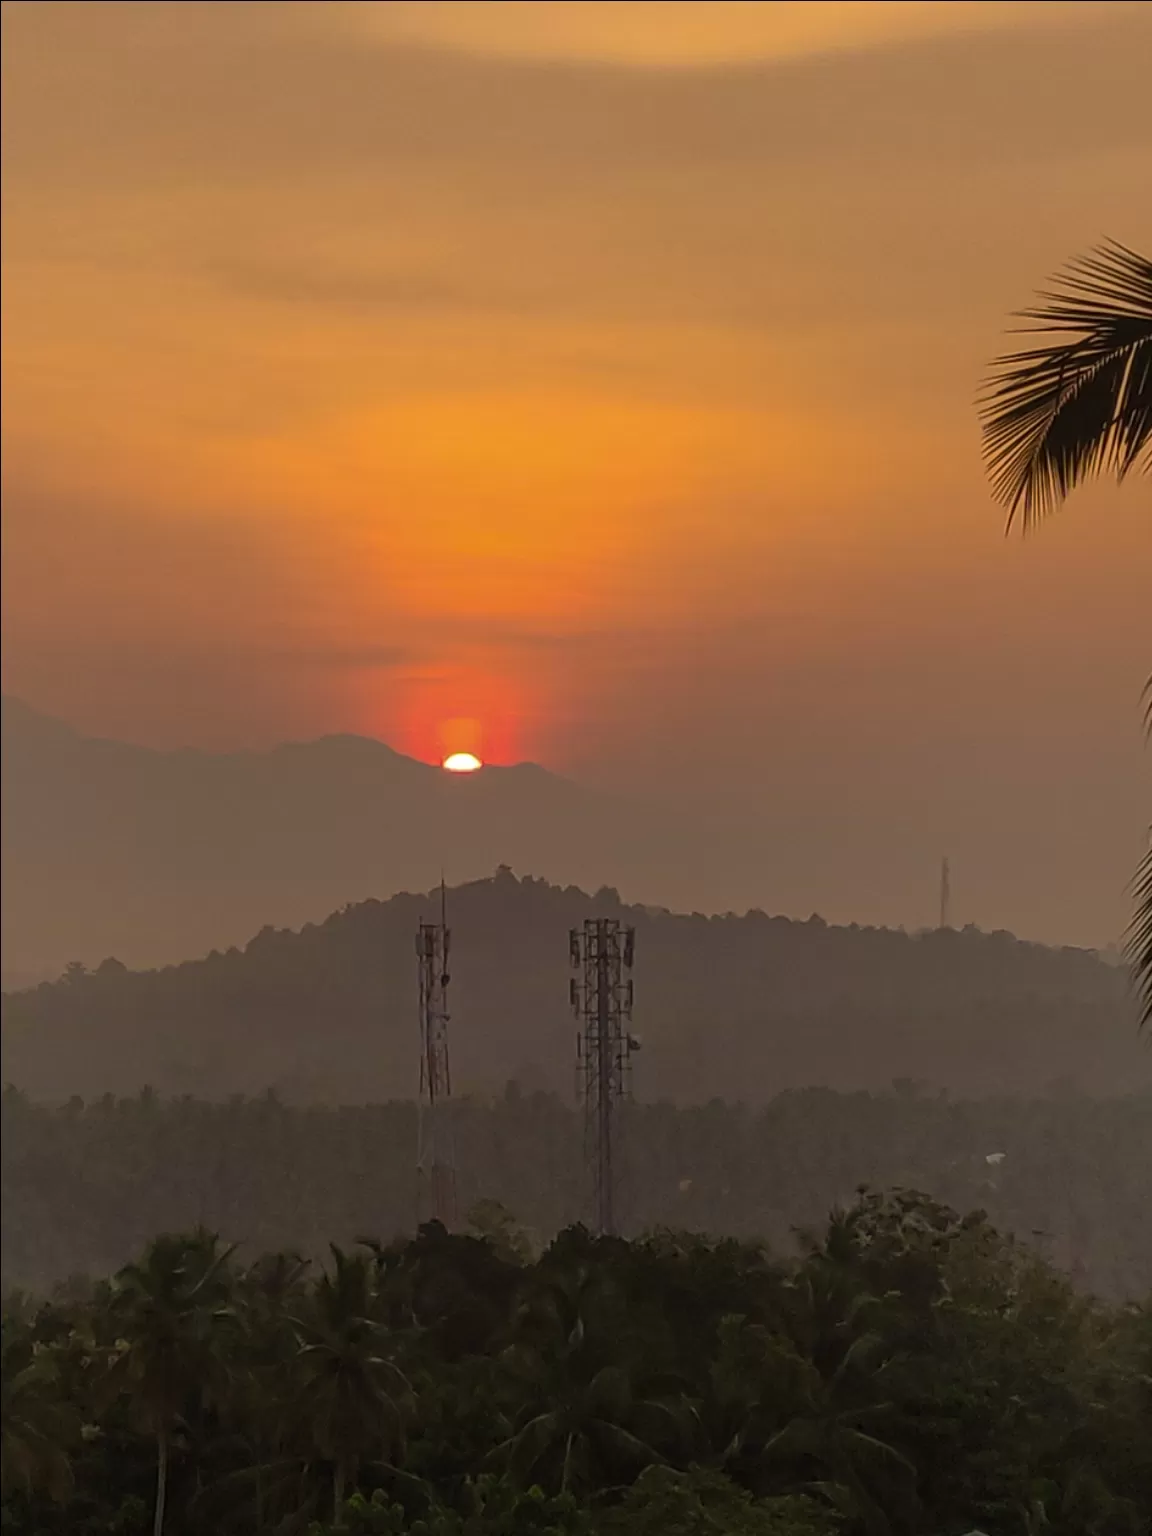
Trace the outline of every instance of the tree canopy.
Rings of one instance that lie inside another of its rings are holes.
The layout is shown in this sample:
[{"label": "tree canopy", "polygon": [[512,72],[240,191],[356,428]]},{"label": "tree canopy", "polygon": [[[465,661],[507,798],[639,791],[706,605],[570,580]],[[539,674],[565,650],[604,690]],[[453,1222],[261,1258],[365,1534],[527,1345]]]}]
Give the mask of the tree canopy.
[{"label": "tree canopy", "polygon": [[1079,1293],[1038,1255],[1001,1236],[980,1211],[963,1216],[923,1194],[862,1190],[787,1260],[754,1241],[714,1240],[665,1229],[634,1240],[596,1238],[577,1226],[561,1233],[529,1261],[486,1239],[425,1226],[416,1238],[330,1249],[326,1263],[309,1265],[287,1251],[247,1259],[204,1230],[158,1238],[109,1281],[72,1281],[40,1301],[9,1295],[4,1312],[3,1529],[46,1536],[145,1531],[183,1536],[249,1531],[351,1536],[957,1536],[976,1527],[992,1536],[1027,1536],[1044,1529],[1080,1536],[1142,1536],[1152,1499],[1152,1445],[1147,1384],[1152,1345],[1150,1302],[1108,1305]]}]

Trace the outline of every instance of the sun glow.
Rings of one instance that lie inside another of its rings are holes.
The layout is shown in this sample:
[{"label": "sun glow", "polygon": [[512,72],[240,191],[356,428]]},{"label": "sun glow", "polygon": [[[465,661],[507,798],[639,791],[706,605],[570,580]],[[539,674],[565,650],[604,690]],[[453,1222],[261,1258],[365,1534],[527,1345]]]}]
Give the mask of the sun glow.
[{"label": "sun glow", "polygon": [[473,773],[482,767],[482,761],[471,752],[455,752],[443,759],[442,766],[445,770],[454,773]]}]

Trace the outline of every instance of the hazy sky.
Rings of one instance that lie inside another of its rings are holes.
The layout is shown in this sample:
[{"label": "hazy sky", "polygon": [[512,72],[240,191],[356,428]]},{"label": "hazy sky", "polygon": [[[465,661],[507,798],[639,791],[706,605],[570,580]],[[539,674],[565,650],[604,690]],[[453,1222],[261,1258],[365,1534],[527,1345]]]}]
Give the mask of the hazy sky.
[{"label": "hazy sky", "polygon": [[1010,316],[1058,266],[1104,236],[1152,248],[1152,4],[306,4],[83,4],[4,4],[4,688],[87,729],[144,742],[232,747],[355,729],[432,760],[448,745],[542,763],[594,783],[669,794],[749,824],[749,860],[732,893],[771,908],[913,924],[932,918],[936,860],[951,853],[958,917],[1048,938],[1102,942],[1118,935],[1147,813],[1148,760],[1140,751],[1138,692],[1152,659],[1148,482],[1084,492],[1034,538],[1007,541],[982,476],[973,396]]}]

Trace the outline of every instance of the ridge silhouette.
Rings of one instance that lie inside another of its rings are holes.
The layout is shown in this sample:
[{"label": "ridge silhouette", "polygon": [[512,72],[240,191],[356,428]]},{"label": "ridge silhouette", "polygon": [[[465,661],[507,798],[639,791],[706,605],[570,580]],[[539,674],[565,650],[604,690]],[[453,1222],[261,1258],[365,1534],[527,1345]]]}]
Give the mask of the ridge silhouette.
[{"label": "ridge silhouette", "polygon": [[[593,894],[503,870],[449,891],[454,934],[452,1055],[457,1091],[496,1092],[510,1077],[569,1095],[573,1089],[573,1026],[567,994],[567,930],[595,913],[617,913],[636,928],[636,1023],[646,1042],[635,1085],[638,1097],[696,1102],[716,1097],[762,1103],[782,1089],[820,1084],[845,1090],[886,1087],[897,1076],[968,1095],[1043,1092],[1053,1083],[1097,1093],[1127,1092],[1152,1081],[1152,1055],[1138,1041],[1126,974],[1089,951],[1051,948],[973,929],[908,933],[764,915],[704,917],[624,904],[611,888]],[[272,1089],[295,1102],[360,1102],[412,1097],[416,1089],[416,978],[411,937],[435,896],[406,893],[350,905],[299,932],[265,927],[244,947],[153,971],[131,971],[115,960],[4,998],[4,1079],[40,1099],[155,1090],[217,1098]]]}]

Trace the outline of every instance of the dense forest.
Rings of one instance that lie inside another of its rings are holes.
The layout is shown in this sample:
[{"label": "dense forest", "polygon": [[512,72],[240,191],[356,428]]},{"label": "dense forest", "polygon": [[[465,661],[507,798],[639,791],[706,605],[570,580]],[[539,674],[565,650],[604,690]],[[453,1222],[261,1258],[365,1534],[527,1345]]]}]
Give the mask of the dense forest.
[{"label": "dense forest", "polygon": [[[709,917],[626,907],[608,889],[593,896],[504,872],[448,893],[453,942],[451,997],[454,1080],[463,1092],[498,1093],[507,1079],[567,1094],[572,1087],[574,1026],[568,1007],[568,929],[594,914],[618,915],[637,927],[636,1026],[645,1043],[635,1076],[640,1099],[765,1101],[781,1090],[816,1083],[842,1089],[882,1089],[897,1077],[916,1078],[958,1094],[1041,1094],[1060,1083],[1102,1094],[1152,1085],[1152,1052],[1139,1042],[1126,974],[1090,952],[1022,943],[1006,933],[942,930],[917,935],[749,914]],[[215,1098],[274,1089],[288,1101],[342,1103],[411,1097],[416,1089],[416,982],[413,934],[429,898],[404,895],[354,905],[301,932],[264,930],[245,947],[156,971],[132,972],[111,959],[92,971],[73,966],[60,982],[4,996],[3,1078],[42,1100],[155,1091]]]},{"label": "dense forest", "polygon": [[1152,1310],[1148,1303],[1111,1307],[1080,1294],[1038,1257],[1002,1238],[979,1212],[964,1218],[910,1191],[861,1194],[786,1262],[754,1243],[714,1242],[666,1231],[632,1242],[565,1230],[534,1260],[509,1220],[491,1219],[487,1237],[453,1235],[432,1223],[413,1240],[334,1247],[321,1267],[285,1251],[245,1260],[206,1231],[156,1239],[110,1282],[74,1282],[44,1302],[9,1295],[3,1325],[4,1529],[40,1535],[155,1532],[194,1536],[247,1532],[508,1536],[957,1536],[976,1527],[992,1536],[1145,1536],[1152,1499]]},{"label": "dense forest", "polygon": [[[1152,1290],[1152,1223],[1148,1219],[1152,1140],[1152,1092],[1104,1101],[1081,1097],[954,1101],[903,1081],[881,1094],[840,1094],[823,1089],[786,1092],[758,1110],[717,1101],[706,1105],[632,1104],[623,1125],[627,1231],[636,1234],[661,1225],[766,1241],[787,1252],[792,1229],[817,1223],[832,1205],[850,1199],[857,1185],[913,1185],[960,1209],[978,1207],[1095,1292],[1118,1299]],[[156,1230],[203,1225],[256,1249],[297,1248],[311,1258],[324,1254],[329,1239],[350,1244],[359,1234],[412,1232],[416,1226],[415,1108],[404,1102],[341,1108],[287,1106],[271,1096],[220,1103],[142,1095],[47,1107],[11,1089],[3,1095],[2,1183],[3,1272],[6,1284],[40,1289],[75,1272],[108,1273],[129,1260]],[[461,1213],[486,1199],[501,1202],[541,1243],[562,1227],[591,1218],[580,1112],[567,1100],[510,1084],[495,1100],[459,1100],[454,1117]]]}]

